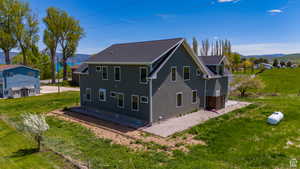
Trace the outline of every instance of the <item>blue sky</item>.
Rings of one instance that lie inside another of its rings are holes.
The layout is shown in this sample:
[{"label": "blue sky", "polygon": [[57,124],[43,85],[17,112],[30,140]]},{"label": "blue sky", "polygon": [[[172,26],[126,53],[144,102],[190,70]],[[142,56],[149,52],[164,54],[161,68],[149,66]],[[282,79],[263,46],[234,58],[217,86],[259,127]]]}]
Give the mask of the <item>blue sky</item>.
[{"label": "blue sky", "polygon": [[[60,8],[66,11],[72,16],[79,20],[86,33],[85,37],[81,41],[78,50],[79,53],[93,54],[114,43],[130,42],[179,37],[185,37],[190,43],[193,36],[200,40],[208,38],[212,40],[215,39],[227,39],[231,40],[235,51],[239,52],[245,55],[276,53],[293,53],[300,52],[300,0],[183,0],[151,0],[61,0],[23,0],[30,3],[32,10],[37,13],[41,21],[45,14],[46,9],[51,6]],[[41,23],[40,28],[42,37],[42,31],[45,26]],[[41,48],[44,47],[41,41],[40,43]]]}]

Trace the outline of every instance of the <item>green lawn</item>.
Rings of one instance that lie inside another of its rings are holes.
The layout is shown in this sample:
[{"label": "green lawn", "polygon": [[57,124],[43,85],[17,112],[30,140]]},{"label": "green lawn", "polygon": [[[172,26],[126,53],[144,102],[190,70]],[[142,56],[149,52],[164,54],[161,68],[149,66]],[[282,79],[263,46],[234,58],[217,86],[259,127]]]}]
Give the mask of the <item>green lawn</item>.
[{"label": "green lawn", "polygon": [[259,75],[259,77],[261,77],[264,82],[266,86],[263,90],[263,92],[267,93],[271,93],[290,94],[296,94],[300,93],[300,68],[291,69],[293,68],[277,69],[276,68],[271,70],[267,70]]},{"label": "green lawn", "polygon": [[[121,145],[114,145],[108,140],[96,138],[91,131],[77,124],[60,120],[53,117],[48,117],[47,120],[51,128],[46,134],[45,139],[45,143],[47,146],[81,161],[88,162],[95,168],[144,169],[153,168],[185,169],[210,168],[289,168],[289,160],[293,158],[300,160],[300,111],[299,107],[300,103],[300,97],[293,95],[287,95],[283,92],[281,96],[273,97],[268,97],[245,99],[249,101],[256,103],[243,109],[235,111],[215,119],[212,119],[205,123],[194,127],[186,132],[194,134],[196,138],[206,142],[208,146],[190,146],[190,152],[173,151],[173,157],[162,152],[156,152],[155,148],[149,152],[135,152]],[[7,117],[9,123],[15,123],[19,121],[19,114],[26,112],[45,112],[71,105],[78,103],[78,93],[74,92],[69,92],[58,95],[56,94],[12,100],[0,100],[0,115]],[[24,146],[19,147],[15,147],[15,142],[8,145],[2,146],[3,142],[0,142],[0,152],[6,152],[8,148],[10,152],[17,152],[24,147],[33,147],[32,141],[24,137],[19,134],[26,141],[21,141]],[[278,126],[271,126],[266,123],[266,117],[274,111],[282,111],[285,115],[284,119]],[[39,153],[36,153],[19,157],[20,165],[27,164],[32,160],[26,161],[29,157],[35,159],[31,161],[39,161]],[[266,72],[261,75],[269,88],[273,84],[267,82],[275,72]],[[51,164],[60,166],[60,162],[51,157],[54,155],[48,152],[47,161]],[[48,164],[36,162],[37,168],[47,168]],[[294,83],[291,79],[295,76],[289,75],[285,80]],[[5,159],[14,160],[13,157],[6,155]],[[21,168],[10,164],[8,168]],[[285,84],[292,87],[295,84]],[[10,132],[5,127],[5,132]],[[292,145],[286,145],[289,141]],[[11,131],[18,134],[11,128]],[[288,90],[288,94],[293,92]],[[291,72],[296,74],[299,72]],[[181,137],[180,133],[177,137]]]}]

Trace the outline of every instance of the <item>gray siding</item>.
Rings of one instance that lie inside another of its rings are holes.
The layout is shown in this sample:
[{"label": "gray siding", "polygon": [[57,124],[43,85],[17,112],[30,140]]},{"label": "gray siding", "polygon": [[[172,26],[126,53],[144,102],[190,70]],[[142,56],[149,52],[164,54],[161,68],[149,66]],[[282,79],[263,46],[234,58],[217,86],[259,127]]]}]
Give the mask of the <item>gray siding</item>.
[{"label": "gray siding", "polygon": [[229,88],[229,78],[227,77],[223,77],[221,78],[211,79],[207,81],[207,96],[217,96],[217,93],[216,93],[219,89],[220,93],[220,96],[227,96]]},{"label": "gray siding", "polygon": [[[162,69],[157,73],[157,78],[152,81],[153,88],[152,92],[153,96],[153,122],[159,121],[160,116],[165,119],[187,113],[197,109],[200,109],[204,107],[205,89],[205,80],[200,76],[196,76],[197,67],[191,56],[187,52],[183,46],[180,46],[174,54],[168,61]],[[183,66],[191,66],[190,76],[190,80],[184,82],[183,75]],[[176,109],[176,93],[181,92],[183,93],[183,106]],[[176,65],[177,69],[177,78],[176,82],[171,82],[171,67]],[[192,104],[192,91],[197,89],[198,99],[197,104]]]},{"label": "gray siding", "polygon": [[[89,64],[89,75],[80,75],[81,106],[85,106],[100,109],[133,117],[137,118],[141,120],[149,121],[150,110],[149,105],[150,107],[149,88],[149,83],[145,84],[140,84],[140,67],[146,67],[142,65],[104,65],[108,67],[108,80],[102,80],[102,73],[96,71],[96,66],[101,66],[99,65]],[[131,111],[131,95],[148,96],[149,103],[139,103],[139,111]],[[124,94],[125,101],[124,102],[125,107],[123,109],[117,107],[117,99],[110,97],[110,92],[112,91]],[[114,81],[114,66],[121,66],[121,81]],[[99,101],[99,97],[98,90],[101,88],[106,89],[106,102]],[[86,88],[91,88],[92,92],[92,97],[91,102],[85,101],[85,92]],[[149,67],[146,68],[149,69]]]}]

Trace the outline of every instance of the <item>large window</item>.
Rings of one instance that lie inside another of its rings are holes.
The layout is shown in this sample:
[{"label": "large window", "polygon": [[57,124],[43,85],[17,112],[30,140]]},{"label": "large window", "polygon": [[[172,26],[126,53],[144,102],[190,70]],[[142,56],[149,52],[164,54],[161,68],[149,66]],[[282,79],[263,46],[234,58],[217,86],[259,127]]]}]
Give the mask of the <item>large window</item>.
[{"label": "large window", "polygon": [[131,98],[131,107],[133,111],[138,111],[139,109],[139,96],[135,95],[132,95]]},{"label": "large window", "polygon": [[190,80],[190,67],[188,66],[184,66],[183,71],[184,80]]},{"label": "large window", "polygon": [[145,67],[141,67],[140,70],[140,83],[146,84],[147,82],[147,68]]},{"label": "large window", "polygon": [[106,89],[99,89],[99,100],[102,101],[106,101]]},{"label": "large window", "polygon": [[124,108],[124,94],[120,93],[118,93],[117,96],[117,107],[122,108]]},{"label": "large window", "polygon": [[86,88],[86,94],[85,92],[86,99],[87,101],[91,101],[91,89],[90,88]]},{"label": "large window", "polygon": [[183,100],[182,101],[183,97],[182,99],[183,95],[181,91],[180,93],[177,93],[176,96],[176,107],[182,107],[182,105],[183,103],[182,104]]},{"label": "large window", "polygon": [[171,67],[171,81],[174,82],[176,81],[176,76],[177,70],[176,72],[176,67]]},{"label": "large window", "polygon": [[115,66],[117,67],[114,67],[114,74],[115,78],[114,76],[115,80],[116,81],[120,81],[121,79],[121,68],[119,66]]},{"label": "large window", "polygon": [[197,90],[193,90],[192,93],[192,102],[193,104],[197,103]]},{"label": "large window", "polygon": [[107,66],[103,66],[102,69],[102,79],[104,80],[108,80],[108,67]]}]

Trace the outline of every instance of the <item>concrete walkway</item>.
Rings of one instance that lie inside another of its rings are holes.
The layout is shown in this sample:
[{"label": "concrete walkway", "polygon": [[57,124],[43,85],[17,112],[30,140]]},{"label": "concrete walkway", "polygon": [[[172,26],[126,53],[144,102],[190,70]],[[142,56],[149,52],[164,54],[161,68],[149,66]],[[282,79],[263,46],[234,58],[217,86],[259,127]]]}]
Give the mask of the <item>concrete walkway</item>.
[{"label": "concrete walkway", "polygon": [[[40,94],[58,93],[56,92],[58,92],[58,87],[56,86],[41,86],[41,89]],[[69,87],[60,87],[60,92],[73,91],[80,91],[80,90],[79,88]]]},{"label": "concrete walkway", "polygon": [[216,112],[207,111],[203,110],[180,117],[168,119],[168,120],[153,124],[152,126],[145,128],[141,129],[144,131],[156,135],[163,137],[167,137],[177,132],[181,132],[182,131],[190,128],[194,126],[202,123],[212,118],[214,118],[232,111],[246,106],[250,104],[251,103],[244,102],[232,101],[228,101],[226,104],[226,108],[220,110]]}]

